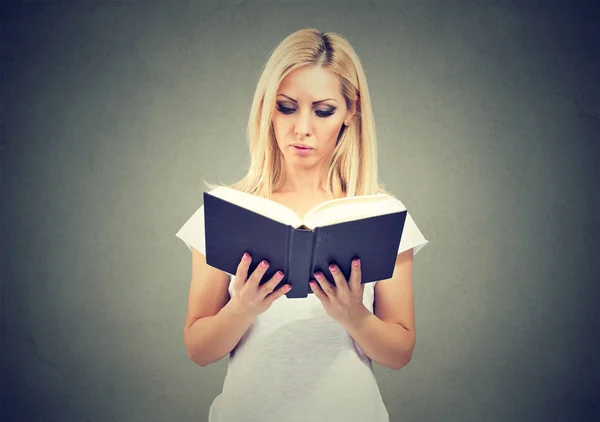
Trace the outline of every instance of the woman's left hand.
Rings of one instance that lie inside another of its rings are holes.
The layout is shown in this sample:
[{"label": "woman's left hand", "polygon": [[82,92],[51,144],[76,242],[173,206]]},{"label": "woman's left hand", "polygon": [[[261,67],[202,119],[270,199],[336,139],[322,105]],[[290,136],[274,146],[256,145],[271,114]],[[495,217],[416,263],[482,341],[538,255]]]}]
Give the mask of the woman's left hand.
[{"label": "woman's left hand", "polygon": [[315,295],[321,302],[325,310],[330,317],[340,323],[342,326],[347,327],[355,323],[363,317],[369,312],[363,303],[363,298],[364,286],[362,282],[360,266],[360,262],[356,260],[352,262],[351,273],[349,283],[343,274],[334,262],[328,267],[334,279],[335,283],[331,284],[321,272],[314,274],[317,281],[311,280],[310,285]]}]

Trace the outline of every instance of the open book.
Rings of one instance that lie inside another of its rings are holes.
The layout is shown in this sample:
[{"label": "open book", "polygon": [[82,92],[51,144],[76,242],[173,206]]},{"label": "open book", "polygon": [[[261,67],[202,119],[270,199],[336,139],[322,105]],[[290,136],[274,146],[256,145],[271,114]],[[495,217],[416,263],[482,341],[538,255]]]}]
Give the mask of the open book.
[{"label": "open book", "polygon": [[271,263],[260,284],[267,281],[280,269],[285,275],[276,289],[285,284],[291,284],[292,289],[285,295],[289,298],[307,297],[312,292],[308,283],[318,271],[322,272],[330,282],[334,282],[327,265],[335,262],[348,281],[350,276],[352,259],[360,258],[363,284],[392,277],[407,212],[401,202],[391,196],[380,194],[333,199],[313,207],[302,220],[294,211],[278,202],[225,187],[219,187],[204,194],[204,202],[206,261],[209,265],[234,275],[245,251],[253,257],[249,270],[249,276],[263,259]]}]

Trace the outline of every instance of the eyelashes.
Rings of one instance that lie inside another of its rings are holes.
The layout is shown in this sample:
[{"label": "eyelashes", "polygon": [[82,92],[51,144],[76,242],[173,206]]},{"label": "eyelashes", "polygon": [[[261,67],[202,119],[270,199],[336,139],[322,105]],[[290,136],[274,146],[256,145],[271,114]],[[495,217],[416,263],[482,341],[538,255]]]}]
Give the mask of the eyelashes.
[{"label": "eyelashes", "polygon": [[[326,118],[334,114],[335,110],[335,108],[333,108],[329,110],[316,110],[315,112],[318,117]],[[278,103],[277,106],[277,110],[282,113],[285,114],[289,114],[293,113],[296,109],[288,107],[286,107]]]}]

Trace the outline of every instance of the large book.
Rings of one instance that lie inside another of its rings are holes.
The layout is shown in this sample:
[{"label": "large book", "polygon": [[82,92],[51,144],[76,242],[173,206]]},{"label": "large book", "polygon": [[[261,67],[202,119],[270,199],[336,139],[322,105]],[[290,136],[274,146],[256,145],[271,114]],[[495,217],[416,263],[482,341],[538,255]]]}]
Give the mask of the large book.
[{"label": "large book", "polygon": [[334,280],[328,268],[330,263],[335,262],[348,281],[351,273],[351,262],[355,257],[361,260],[362,284],[387,279],[392,277],[407,214],[407,210],[400,201],[386,194],[379,194],[333,199],[317,205],[307,212],[303,219],[291,209],[275,201],[225,187],[219,187],[209,192],[204,192],[205,244],[207,264],[235,276],[243,253],[248,252],[252,257],[248,277],[262,260],[267,260],[270,265],[260,283],[266,283],[280,269],[285,275],[276,288],[291,283],[292,289],[285,295],[289,298],[305,298],[313,291],[308,284],[316,272],[322,272],[330,282]]}]

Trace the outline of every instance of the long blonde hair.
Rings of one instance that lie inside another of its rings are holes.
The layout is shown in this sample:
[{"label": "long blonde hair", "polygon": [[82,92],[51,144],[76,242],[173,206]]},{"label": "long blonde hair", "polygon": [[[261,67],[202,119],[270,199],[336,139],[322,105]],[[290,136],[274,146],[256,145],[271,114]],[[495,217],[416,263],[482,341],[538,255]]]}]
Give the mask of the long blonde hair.
[{"label": "long blonde hair", "polygon": [[[247,130],[247,138],[251,157],[250,167],[245,177],[231,185],[220,185],[270,199],[272,192],[280,188],[284,181],[284,164],[282,155],[277,144],[272,122],[272,116],[277,90],[281,82],[291,72],[306,65],[317,65],[338,75],[340,80],[341,89],[348,111],[356,105],[356,111],[349,126],[342,126],[339,138],[330,160],[325,187],[328,194],[335,198],[380,193],[390,194],[378,182],[376,135],[370,97],[365,74],[357,54],[346,39],[334,32],[323,33],[313,28],[305,28],[289,35],[276,47],[263,69],[254,94]],[[205,181],[209,189],[218,187]]]}]

